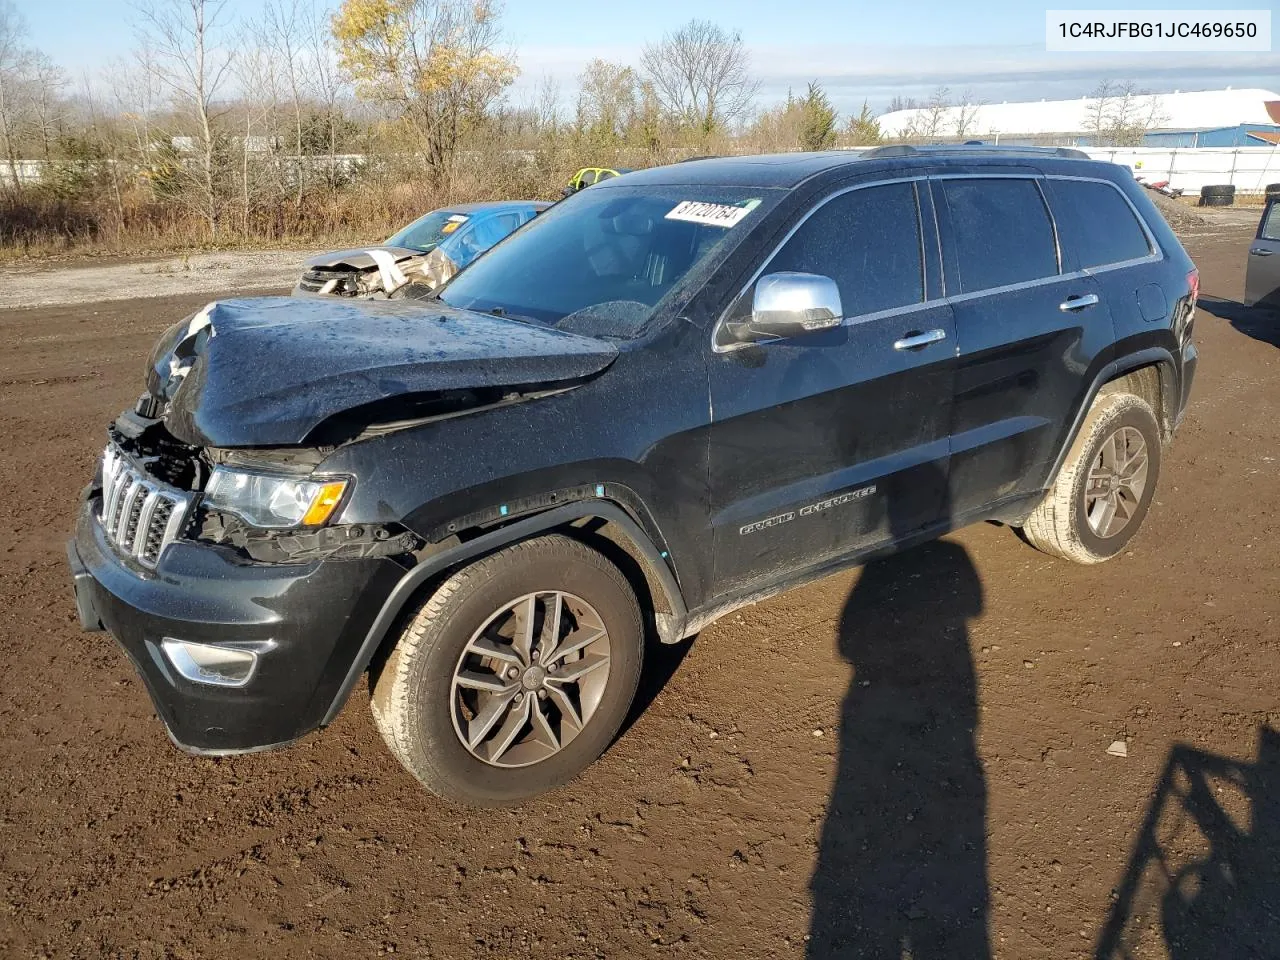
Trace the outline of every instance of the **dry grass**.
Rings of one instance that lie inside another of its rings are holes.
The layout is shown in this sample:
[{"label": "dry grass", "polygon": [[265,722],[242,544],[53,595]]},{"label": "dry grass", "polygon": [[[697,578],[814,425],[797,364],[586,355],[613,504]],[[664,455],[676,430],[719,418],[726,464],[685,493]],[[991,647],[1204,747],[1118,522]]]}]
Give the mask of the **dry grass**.
[{"label": "dry grass", "polygon": [[110,195],[68,199],[37,188],[0,191],[0,260],[77,258],[83,256],[158,254],[229,249],[291,249],[365,243],[385,237],[430,210],[450,204],[484,200],[556,198],[569,175],[547,165],[527,163],[507,170],[497,166],[460,172],[445,189],[432,187],[420,170],[369,178],[341,188],[323,187],[308,191],[299,203],[296,196],[255,199],[247,207],[230,196],[224,201],[217,232],[190,206],[156,200],[145,189],[134,187],[118,200]]}]

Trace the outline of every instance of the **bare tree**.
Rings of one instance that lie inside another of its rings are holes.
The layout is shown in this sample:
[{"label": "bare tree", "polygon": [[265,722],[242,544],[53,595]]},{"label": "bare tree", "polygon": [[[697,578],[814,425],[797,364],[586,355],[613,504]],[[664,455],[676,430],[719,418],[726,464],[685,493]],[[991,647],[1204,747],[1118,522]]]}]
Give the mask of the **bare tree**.
[{"label": "bare tree", "polygon": [[13,188],[18,189],[21,184],[16,143],[20,119],[18,94],[32,54],[26,47],[26,25],[16,7],[8,0],[0,0],[0,146],[7,161]]},{"label": "bare tree", "polygon": [[927,103],[920,107],[915,108],[916,112],[903,130],[902,134],[904,139],[930,140],[938,138],[944,134],[949,113],[951,109],[949,88],[940,85],[934,92]]},{"label": "bare tree", "polygon": [[924,108],[922,135],[931,138],[939,136],[943,133],[946,119],[951,106],[949,89],[943,85],[936,89]]},{"label": "bare tree", "polygon": [[340,113],[339,102],[349,91],[338,65],[329,13],[319,0],[312,0],[304,15],[304,39],[310,94],[322,109],[322,128],[312,131],[323,139],[328,157],[327,169],[331,182],[337,182],[336,157],[338,144]]},{"label": "bare tree", "polygon": [[39,136],[43,158],[47,161],[51,158],[51,143],[56,137],[67,108],[63,92],[67,85],[67,79],[63,71],[45,53],[32,51],[28,61],[28,94],[32,121]]},{"label": "bare tree", "polygon": [[117,60],[103,72],[103,78],[110,93],[116,115],[127,124],[135,161],[138,166],[145,169],[150,159],[153,146],[153,127],[164,94],[157,77],[153,55],[149,47],[142,45],[126,60]]},{"label": "bare tree", "polygon": [[167,89],[177,110],[188,118],[195,132],[196,150],[196,173],[191,179],[196,203],[212,237],[216,237],[219,224],[221,194],[218,181],[217,145],[218,121],[225,108],[217,108],[218,96],[230,74],[235,53],[223,42],[227,37],[226,0],[147,0],[140,10],[142,17],[141,34],[145,44],[154,52],[151,67],[160,83]]},{"label": "bare tree", "polygon": [[1108,125],[1111,144],[1118,146],[1136,146],[1141,144],[1147,132],[1168,120],[1160,98],[1148,91],[1138,89],[1131,80],[1121,86],[1110,111]]},{"label": "bare tree", "polygon": [[923,104],[914,97],[903,97],[899,95],[895,95],[895,97],[891,100],[886,112],[896,112],[900,111],[920,108]]},{"label": "bare tree", "polygon": [[1084,129],[1092,136],[1095,145],[1099,146],[1103,145],[1108,135],[1108,123],[1116,93],[1116,85],[1111,81],[1103,79],[1090,94],[1085,103]]},{"label": "bare tree", "polygon": [[289,67],[269,40],[254,41],[263,37],[256,25],[245,29],[234,66],[238,86],[247,93],[238,103],[236,123],[239,144],[238,199],[240,226],[243,235],[250,236],[252,216],[268,201],[275,206],[282,205],[291,197],[293,182],[282,161],[281,138],[276,135],[281,129],[294,130],[292,92],[288,78]]},{"label": "bare tree", "polygon": [[538,85],[533,109],[534,115],[535,130],[541,137],[549,136],[554,137],[559,134],[562,123],[561,93],[558,81],[548,74],[543,76]]},{"label": "bare tree", "polygon": [[105,158],[105,163],[98,164],[98,170],[92,172],[100,174],[94,179],[101,179],[104,173],[113,208],[115,232],[118,238],[123,229],[124,221],[124,192],[123,187],[124,173],[122,169],[119,146],[111,117],[100,109],[95,87],[87,73],[82,79],[82,91],[81,98],[88,115],[88,129],[85,134],[95,150],[97,157]]},{"label": "bare tree", "polygon": [[290,122],[293,160],[289,162],[292,181],[295,219],[300,218],[306,185],[306,169],[303,162],[304,106],[309,96],[307,44],[307,19],[314,9],[308,0],[266,0],[260,30],[272,62],[261,66],[259,70],[268,69],[284,88],[291,112]]},{"label": "bare tree", "polygon": [[967,136],[974,131],[980,110],[986,101],[976,99],[972,90],[965,90],[957,102],[955,110],[955,135],[962,137]]},{"label": "bare tree", "polygon": [[1145,90],[1140,90],[1131,80],[1121,83],[1102,81],[1086,101],[1084,126],[1098,146],[1136,146],[1141,144],[1147,132],[1168,121],[1161,98]]},{"label": "bare tree", "polygon": [[710,21],[694,19],[677,31],[666,34],[660,42],[644,46],[641,57],[641,65],[663,107],[679,122],[705,137],[729,124],[747,111],[759,88],[759,82],[750,76],[750,59],[739,32],[730,32]]}]

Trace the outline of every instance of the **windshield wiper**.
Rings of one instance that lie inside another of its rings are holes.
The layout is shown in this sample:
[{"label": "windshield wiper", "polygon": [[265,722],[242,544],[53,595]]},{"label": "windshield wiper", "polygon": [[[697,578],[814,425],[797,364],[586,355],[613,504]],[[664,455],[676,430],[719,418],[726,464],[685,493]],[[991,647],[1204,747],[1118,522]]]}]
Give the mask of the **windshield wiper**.
[{"label": "windshield wiper", "polygon": [[501,307],[494,307],[486,311],[490,314],[504,319],[510,319],[529,324],[540,325],[538,321],[534,318],[527,316],[510,312]]}]

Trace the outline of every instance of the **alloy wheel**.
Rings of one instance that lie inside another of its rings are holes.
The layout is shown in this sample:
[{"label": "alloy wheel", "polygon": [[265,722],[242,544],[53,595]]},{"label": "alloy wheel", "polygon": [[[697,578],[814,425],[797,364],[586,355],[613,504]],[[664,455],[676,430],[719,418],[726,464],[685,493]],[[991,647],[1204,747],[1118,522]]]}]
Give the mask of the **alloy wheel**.
[{"label": "alloy wheel", "polygon": [[1122,426],[1103,442],[1090,469],[1084,493],[1085,513],[1090,529],[1099,538],[1108,539],[1117,535],[1125,529],[1138,511],[1147,482],[1149,458],[1146,443],[1140,431],[1131,426]]},{"label": "alloy wheel", "polygon": [[453,673],[450,694],[454,730],[468,751],[483,762],[500,767],[522,767],[541,762],[557,754],[581,732],[599,706],[609,679],[610,647],[609,635],[597,610],[580,598],[566,592],[550,590],[520,596],[491,615],[469,640]]}]

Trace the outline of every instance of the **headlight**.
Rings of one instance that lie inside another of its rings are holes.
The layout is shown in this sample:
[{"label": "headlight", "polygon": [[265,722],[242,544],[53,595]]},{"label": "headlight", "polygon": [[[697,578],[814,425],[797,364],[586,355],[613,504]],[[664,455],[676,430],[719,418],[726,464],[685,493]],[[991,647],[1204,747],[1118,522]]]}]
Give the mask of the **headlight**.
[{"label": "headlight", "polygon": [[264,528],[290,528],[298,526],[318,526],[328,521],[341,500],[347,486],[346,480],[305,480],[247,472],[219,466],[214,469],[204,495],[205,502],[213,508],[235,514],[253,526]]}]

